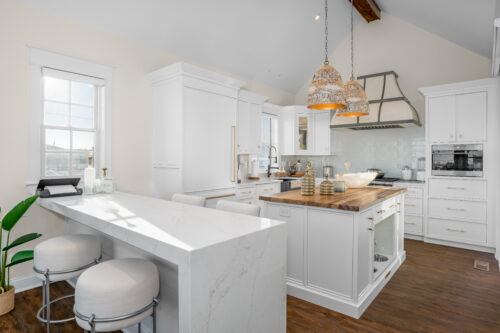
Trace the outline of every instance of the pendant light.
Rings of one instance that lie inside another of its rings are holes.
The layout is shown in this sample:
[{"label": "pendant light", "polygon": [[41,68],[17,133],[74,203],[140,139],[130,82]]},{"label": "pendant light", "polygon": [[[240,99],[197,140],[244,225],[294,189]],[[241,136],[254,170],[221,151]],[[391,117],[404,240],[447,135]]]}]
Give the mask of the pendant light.
[{"label": "pendant light", "polygon": [[308,96],[307,106],[311,109],[321,110],[340,109],[346,106],[344,85],[341,76],[335,68],[329,65],[328,56],[328,9],[327,0],[325,0],[325,58],[324,65],[317,70],[313,76],[311,85],[309,89]]},{"label": "pendant light", "polygon": [[346,107],[336,112],[336,116],[351,117],[356,117],[369,115],[369,106],[366,94],[363,87],[360,83],[355,80],[354,73],[354,58],[353,25],[353,0],[351,0],[351,74],[350,81],[345,85],[345,89]]}]

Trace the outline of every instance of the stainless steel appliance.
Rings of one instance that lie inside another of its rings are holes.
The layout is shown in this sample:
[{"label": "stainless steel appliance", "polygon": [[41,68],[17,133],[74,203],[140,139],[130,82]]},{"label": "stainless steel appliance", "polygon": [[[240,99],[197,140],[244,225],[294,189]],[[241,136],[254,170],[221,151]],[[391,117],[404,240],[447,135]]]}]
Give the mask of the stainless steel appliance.
[{"label": "stainless steel appliance", "polygon": [[436,176],[474,177],[483,177],[483,145],[479,144],[461,144],[459,145],[451,144],[449,145],[432,145],[432,168],[431,175]]},{"label": "stainless steel appliance", "polygon": [[291,191],[300,189],[301,187],[301,183],[300,178],[278,178],[283,180],[281,183],[281,192]]}]

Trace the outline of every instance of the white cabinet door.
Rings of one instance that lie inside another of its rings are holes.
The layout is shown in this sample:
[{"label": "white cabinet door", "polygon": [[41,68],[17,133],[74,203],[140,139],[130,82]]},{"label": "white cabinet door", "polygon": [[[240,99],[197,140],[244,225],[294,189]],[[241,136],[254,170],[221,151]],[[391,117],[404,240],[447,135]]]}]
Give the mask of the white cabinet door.
[{"label": "white cabinet door", "polygon": [[279,133],[280,139],[280,143],[279,143],[281,155],[295,155],[295,111],[290,107],[284,107],[282,110],[280,120],[279,119],[280,127]]},{"label": "white cabinet door", "polygon": [[234,169],[235,169],[233,152],[235,141],[233,128],[236,124],[237,99],[201,90],[186,87],[184,94],[184,116],[185,132],[183,136],[184,144],[184,156],[183,167],[184,191],[189,192],[234,187]]},{"label": "white cabinet door", "polygon": [[298,283],[304,283],[304,228],[306,221],[306,209],[287,206],[267,204],[265,208],[266,210],[265,216],[271,219],[279,220],[287,222],[287,276],[289,280]]},{"label": "white cabinet door", "polygon": [[428,101],[428,125],[429,141],[432,143],[451,142],[455,141],[455,98],[454,94],[449,96],[431,97]]},{"label": "white cabinet door", "polygon": [[358,222],[358,265],[357,290],[358,296],[371,284],[373,272],[374,244],[374,224],[372,220],[373,216],[373,212],[371,209],[360,214]]},{"label": "white cabinet door", "polygon": [[237,147],[239,153],[248,154],[258,154],[260,149],[261,129],[261,105],[239,100],[238,104],[237,129],[237,134],[238,142]]},{"label": "white cabinet door", "polygon": [[457,141],[462,141],[473,142],[477,141],[481,142],[486,141],[487,135],[487,92],[477,92],[475,93],[460,94],[456,96],[456,137]]},{"label": "white cabinet door", "polygon": [[318,112],[313,114],[314,124],[313,128],[314,134],[314,155],[330,155],[331,151],[330,146],[330,131],[331,133],[330,124],[330,112],[328,111],[326,112]]},{"label": "white cabinet door", "polygon": [[296,113],[295,130],[295,154],[300,155],[307,155],[311,154],[314,150],[313,124],[313,120],[310,113]]},{"label": "white cabinet door", "polygon": [[333,214],[328,211],[308,209],[307,238],[307,270],[307,282],[310,287],[315,287],[321,290],[327,290],[335,294],[348,298],[352,298],[353,284],[353,235],[354,227],[353,215],[347,214]]}]

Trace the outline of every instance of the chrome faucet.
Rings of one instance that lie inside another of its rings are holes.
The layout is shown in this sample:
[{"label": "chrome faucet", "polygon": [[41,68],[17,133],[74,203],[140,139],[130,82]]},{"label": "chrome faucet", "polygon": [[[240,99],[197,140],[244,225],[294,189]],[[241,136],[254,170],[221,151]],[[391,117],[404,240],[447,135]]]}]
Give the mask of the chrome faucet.
[{"label": "chrome faucet", "polygon": [[276,163],[278,162],[277,149],[276,147],[271,145],[269,149],[269,153],[268,157],[269,161],[267,171],[267,177],[269,178],[271,175],[271,169],[280,169],[277,167],[273,167],[271,166],[273,157],[272,156],[272,151],[274,148],[275,154],[274,159],[274,163]]}]

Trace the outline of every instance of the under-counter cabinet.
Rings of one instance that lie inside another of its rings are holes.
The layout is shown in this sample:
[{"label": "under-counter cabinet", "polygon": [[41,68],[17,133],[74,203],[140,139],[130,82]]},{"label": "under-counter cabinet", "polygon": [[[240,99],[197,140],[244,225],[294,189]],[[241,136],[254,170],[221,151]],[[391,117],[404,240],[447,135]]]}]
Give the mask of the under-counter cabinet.
[{"label": "under-counter cabinet", "polygon": [[416,236],[422,237],[424,233],[424,189],[425,183],[415,182],[405,182],[401,181],[394,184],[395,187],[406,188],[404,210],[404,232],[407,237]]},{"label": "under-counter cabinet", "polygon": [[[287,288],[288,294],[353,317],[359,318],[375,297],[394,274],[405,259],[402,211],[400,207],[404,205],[404,189],[368,187],[363,189],[347,189],[346,193],[351,199],[347,202],[343,202],[345,195],[339,193],[327,198],[316,194],[311,197],[302,197],[299,191],[284,192],[276,195],[264,195],[259,198],[264,201],[264,217],[287,222]],[[380,260],[375,260],[375,253]]]},{"label": "under-counter cabinet", "polygon": [[[500,139],[497,128],[500,124],[498,112],[498,78],[457,83],[419,89],[426,99],[426,177],[424,219],[423,235],[425,242],[430,242],[482,251],[494,252],[498,240],[495,233],[497,218],[500,212],[498,201],[498,166],[500,161],[498,152]],[[432,176],[432,145],[448,145],[466,144],[478,144],[482,149],[482,160],[480,161],[483,171],[481,176],[460,177],[456,176]]]}]

